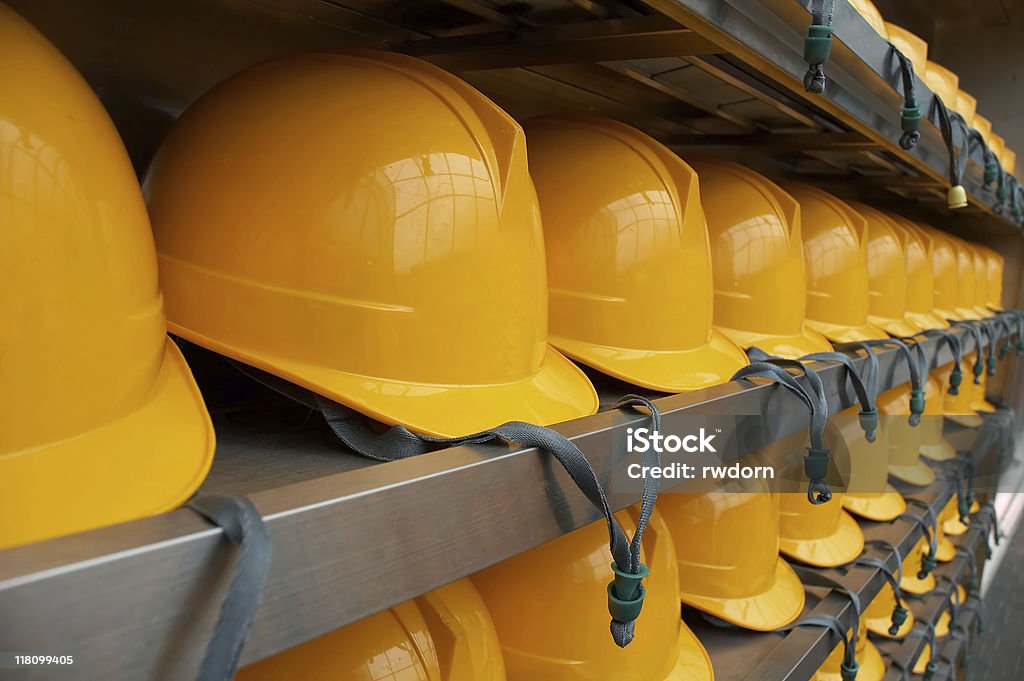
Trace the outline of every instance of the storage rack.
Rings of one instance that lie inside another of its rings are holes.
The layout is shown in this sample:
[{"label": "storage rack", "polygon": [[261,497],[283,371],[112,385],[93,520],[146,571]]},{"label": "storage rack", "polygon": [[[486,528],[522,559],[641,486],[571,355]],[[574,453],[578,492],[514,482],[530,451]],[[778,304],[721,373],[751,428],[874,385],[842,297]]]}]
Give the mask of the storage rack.
[{"label": "storage rack", "polygon": [[[952,213],[945,208],[947,150],[936,127],[925,121],[920,142],[911,152],[898,147],[899,74],[888,47],[844,0],[837,1],[835,41],[823,96],[804,92],[802,42],[810,19],[806,0],[544,0],[503,6],[475,0],[183,0],[167,2],[15,0],[9,3],[46,33],[89,78],[118,123],[140,170],[177,114],[209,86],[252,62],[291,50],[370,47],[414,54],[460,74],[519,119],[542,113],[583,112],[615,117],[642,129],[687,156],[705,152],[738,158],[771,176],[798,178],[908,215],[994,247],[1006,256],[1007,305],[1016,303],[1021,271],[1020,229],[982,182],[980,155],[972,155],[964,180],[971,206]],[[203,491],[248,494],[263,513],[274,542],[275,560],[266,595],[242,659],[253,662],[518,553],[597,519],[588,502],[535,451],[460,446],[407,461],[378,465],[347,455],[317,429],[276,430],[271,423],[219,419],[217,461]],[[24,640],[69,643],[96,664],[97,678],[191,678],[209,636],[233,566],[216,530],[185,510],[5,552],[0,560],[0,612],[25,613],[17,621],[0,617],[0,650]],[[699,418],[768,414],[756,436],[729,451],[736,458],[806,427],[798,400],[768,385],[732,384],[686,395],[658,396],[666,431],[673,432]],[[623,432],[644,416],[607,411],[557,427],[586,453],[605,482],[623,455]],[[803,629],[779,639],[759,666],[792,681],[809,678],[835,643],[826,633]],[[710,633],[708,643],[719,679],[753,679],[749,655],[721,657]],[[840,368],[830,365],[821,371],[833,412],[854,404]],[[895,350],[879,353],[882,389],[908,381],[906,369]],[[1022,397],[1008,389],[1022,379],[1021,362],[1003,363],[1003,402],[1019,404]],[[920,534],[915,527],[896,525],[871,529],[908,549]],[[882,587],[881,575],[860,568],[847,575],[867,597]],[[934,338],[924,342],[933,368],[951,361],[949,350]],[[831,594],[816,606],[848,617],[846,599]],[[936,487],[921,496],[939,509],[951,490]],[[635,389],[603,385],[602,404]],[[639,494],[616,492],[612,500],[616,509],[635,503]],[[927,110],[931,90],[918,77],[917,94]],[[898,655],[916,655],[914,639],[901,646]],[[381,550],[371,559],[360,550],[371,541]],[[18,678],[43,678],[29,669]],[[95,51],[97,42],[118,47]]]}]

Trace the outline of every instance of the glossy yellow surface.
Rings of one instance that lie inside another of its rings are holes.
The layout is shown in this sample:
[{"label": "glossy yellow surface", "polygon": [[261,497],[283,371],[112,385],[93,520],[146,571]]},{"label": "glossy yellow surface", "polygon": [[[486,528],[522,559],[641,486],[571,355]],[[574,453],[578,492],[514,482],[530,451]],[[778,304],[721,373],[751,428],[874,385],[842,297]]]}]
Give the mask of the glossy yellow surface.
[{"label": "glossy yellow surface", "polygon": [[908,593],[919,595],[927,593],[934,589],[937,582],[934,573],[929,573],[923,580],[918,577],[922,567],[922,559],[929,549],[926,539],[922,536],[904,559],[902,569],[902,579],[900,583],[901,590]]},{"label": "glossy yellow surface", "polygon": [[936,370],[929,375],[925,384],[926,405],[919,428],[921,432],[921,440],[920,453],[927,458],[938,461],[945,461],[956,457],[956,449],[943,437],[944,403],[944,394],[947,384],[942,383],[942,378],[940,370]]},{"label": "glossy yellow surface", "polygon": [[955,73],[930,60],[927,63],[927,70],[924,76],[924,80],[933,93],[939,96],[946,106],[955,110],[958,98],[959,86],[959,77]]},{"label": "glossy yellow surface", "polygon": [[[984,287],[987,282],[987,268],[979,282],[977,275],[974,251],[962,240],[948,234],[944,236],[955,254],[957,279],[956,284],[956,303],[955,312],[963,319],[979,319],[990,314],[986,307],[978,305],[978,299],[984,300]],[[979,291],[979,283],[983,285]]]},{"label": "glossy yellow surface", "polygon": [[140,190],[126,152],[113,123],[83,78],[43,36],[4,5],[0,5],[0,255],[0,414],[0,549],[169,511],[186,501],[204,479],[212,458],[214,436],[204,404],[181,355],[167,337],[151,232]]},{"label": "glossy yellow surface", "polygon": [[908,419],[910,408],[909,400],[910,392],[910,384],[904,384],[880,394],[877,399],[880,427],[885,429],[889,454],[888,463],[888,472],[894,478],[916,486],[927,486],[936,480],[935,472],[920,458],[922,435],[920,427],[910,426]]},{"label": "glossy yellow surface", "polygon": [[778,524],[778,500],[761,482],[726,483],[714,491],[702,494],[686,493],[667,493],[659,496],[658,507],[671,531],[677,553],[682,602],[740,627],[758,631],[771,631],[794,621],[802,611],[804,603],[803,587],[792,568],[779,555]]},{"label": "glossy yellow surface", "polygon": [[973,353],[964,357],[961,366],[963,378],[957,395],[952,395],[948,392],[950,375],[953,367],[952,363],[940,368],[936,372],[943,391],[943,409],[945,417],[964,427],[979,427],[984,423],[974,407],[975,397],[975,390],[971,368],[975,356]]},{"label": "glossy yellow surface", "polygon": [[547,281],[540,211],[527,166],[525,138],[518,123],[464,82],[424,62],[394,53],[353,52],[298,55],[259,64],[214,87],[184,113],[161,147],[145,183],[172,330],[201,345],[289,380],[382,421],[433,435],[463,435],[515,419],[550,424],[595,412],[596,392],[576,366],[547,345]]},{"label": "glossy yellow surface", "polygon": [[1007,146],[1005,146],[1002,155],[1000,159],[1000,163],[1004,171],[1014,176],[1016,172],[1016,152],[1011,149]]},{"label": "glossy yellow surface", "polygon": [[[959,321],[965,319],[958,309],[959,293],[959,264],[956,250],[953,245],[944,234],[933,228],[922,226],[918,226],[932,242],[931,257],[934,286],[933,306],[936,313],[945,319]],[[969,293],[973,297],[973,290]]]},{"label": "glossy yellow surface", "polygon": [[[874,442],[868,442],[859,424],[858,406],[844,411],[830,417],[829,424],[836,430],[826,429],[826,443],[835,454],[845,449],[849,463],[848,492],[834,495],[834,499],[847,511],[861,517],[877,521],[891,521],[906,510],[905,500],[888,482],[888,450],[886,429],[878,428]],[[829,434],[835,431],[842,439],[842,443],[830,441]]]},{"label": "glossy yellow surface", "polygon": [[926,643],[923,648],[921,653],[914,665],[912,669],[913,674],[920,675],[925,673],[931,657],[931,646]]},{"label": "glossy yellow surface", "polygon": [[973,128],[977,105],[977,99],[961,89],[957,94],[956,105],[954,108],[964,119],[969,128]]},{"label": "glossy yellow surface", "polygon": [[864,536],[855,519],[842,508],[843,493],[835,492],[831,503],[816,505],[810,504],[804,492],[786,492],[780,494],[779,545],[781,553],[788,557],[809,565],[820,567],[832,567],[845,564],[860,555],[864,547]]},{"label": "glossy yellow surface", "polygon": [[907,607],[907,618],[894,636],[888,631],[892,623],[892,614],[896,604],[895,593],[887,581],[878,594],[867,607],[864,612],[864,619],[869,632],[884,638],[903,638],[914,627],[915,617],[911,608]]},{"label": "glossy yellow surface", "polygon": [[806,324],[834,342],[850,342],[888,338],[886,331],[868,321],[869,289],[866,259],[867,223],[863,217],[843,202],[820,189],[797,183],[786,183],[782,187],[800,203],[807,293]]},{"label": "glossy yellow surface", "polygon": [[492,621],[479,595],[468,579],[462,579],[415,599],[411,600],[239,670],[236,678],[240,681],[450,681],[505,681],[506,677],[502,656]]},{"label": "glossy yellow surface", "polygon": [[905,252],[907,280],[906,319],[920,330],[949,328],[949,323],[935,306],[935,284],[933,264],[934,242],[929,234],[913,223],[889,213],[893,223],[905,236]]},{"label": "glossy yellow surface", "polygon": [[992,132],[990,138],[991,138],[990,149],[996,156],[1002,166],[1002,158],[1005,151],[1005,139],[1001,136],[994,132]]},{"label": "glossy yellow surface", "polygon": [[880,12],[871,0],[850,0],[850,3],[853,7],[881,37],[887,40],[889,39],[887,28],[883,18]]},{"label": "glossy yellow surface", "polygon": [[[876,646],[869,641],[866,616],[862,615],[858,625],[858,634],[855,649],[855,657],[859,666],[857,681],[880,681],[884,678],[887,666]],[[845,650],[843,644],[839,643],[832,651],[829,656],[812,678],[812,681],[844,681],[841,668]]]},{"label": "glossy yellow surface", "polygon": [[912,62],[915,72],[922,80],[926,79],[928,60],[928,43],[913,33],[897,25],[887,22],[885,24],[890,42]]},{"label": "glossy yellow surface", "polygon": [[[636,627],[636,637],[626,650],[617,647],[609,634],[606,587],[610,580],[608,537],[605,523],[601,520],[471,576],[491,612],[503,651],[509,681],[589,681],[612,678],[627,681],[713,681],[712,665],[703,646],[680,618],[679,579],[675,561],[676,549],[663,518],[655,511],[644,534],[642,559],[652,572],[644,583],[647,593]],[[616,514],[629,536],[635,531],[635,507]]]},{"label": "glossy yellow surface", "polygon": [[986,304],[989,309],[995,311],[1003,311],[1002,296],[1003,280],[1004,258],[993,250],[983,246],[975,245],[976,249],[982,254],[985,260],[985,269],[987,282],[986,291],[987,300]]},{"label": "glossy yellow surface", "polygon": [[982,135],[982,137],[991,150],[992,145],[992,125],[990,121],[980,114],[975,114],[973,127]]},{"label": "glossy yellow surface", "polygon": [[966,533],[969,529],[969,525],[962,522],[960,518],[957,497],[954,495],[949,501],[940,514],[939,521],[943,526],[943,530],[946,535],[953,536],[960,536]]},{"label": "glossy yellow surface", "polygon": [[868,321],[895,336],[909,336],[923,330],[906,318],[907,309],[908,277],[906,259],[907,232],[882,212],[859,202],[847,202],[849,206],[867,221],[866,252],[869,297],[868,302]]},{"label": "glossy yellow surface", "polygon": [[781,188],[748,168],[730,162],[706,160],[693,164],[700,178],[702,201],[707,217],[713,265],[715,325],[742,348],[757,346],[771,354],[789,358],[831,350],[831,343],[805,325],[806,290],[799,204]]},{"label": "glossy yellow surface", "polygon": [[627,382],[665,392],[681,392],[723,383],[748,362],[744,351],[711,326],[713,295],[710,251],[696,173],[670,150],[648,136],[624,124],[601,118],[551,117],[531,120],[527,125],[530,168],[540,202],[547,253],[550,343],[569,357]]}]

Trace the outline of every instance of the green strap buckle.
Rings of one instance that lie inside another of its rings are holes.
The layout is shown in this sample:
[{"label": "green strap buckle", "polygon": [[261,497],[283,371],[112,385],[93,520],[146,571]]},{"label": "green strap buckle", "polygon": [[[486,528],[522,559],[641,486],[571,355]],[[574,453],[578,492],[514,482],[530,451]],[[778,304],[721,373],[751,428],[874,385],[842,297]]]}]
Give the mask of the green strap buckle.
[{"label": "green strap buckle", "polygon": [[996,180],[998,176],[999,167],[997,163],[993,161],[985,162],[983,181],[985,188],[990,188],[991,186]]},{"label": "green strap buckle", "polygon": [[[608,584],[607,591],[609,612],[613,620],[621,622],[631,622],[636,620],[641,612],[645,595],[645,590],[641,580],[650,575],[650,570],[645,564],[641,563],[637,575],[621,571],[613,561],[611,568],[614,574],[614,580]],[[625,597],[619,596],[625,593]]]},{"label": "green strap buckle", "polygon": [[986,360],[987,376],[991,377],[995,376],[996,370],[996,359],[993,355],[989,355]]},{"label": "green strap buckle", "polygon": [[921,569],[918,573],[918,579],[924,579],[936,569],[937,565],[937,560],[932,554],[927,554],[922,557],[922,564]]},{"label": "green strap buckle", "polygon": [[909,614],[908,609],[898,604],[894,609],[891,618],[891,625],[888,630],[890,635],[895,636],[899,633],[899,631],[906,622]]},{"label": "green strap buckle", "polygon": [[859,420],[860,426],[868,442],[874,442],[876,439],[876,433],[878,426],[878,408],[870,410],[861,410],[859,413]]},{"label": "green strap buckle", "polygon": [[856,681],[859,670],[859,664],[855,659],[849,667],[845,662],[841,663],[841,674],[843,681]]},{"label": "green strap buckle", "polygon": [[821,480],[825,478],[828,472],[828,465],[830,454],[828,449],[821,448],[809,447],[804,462],[804,470],[807,477],[812,480]]},{"label": "green strap buckle", "polygon": [[910,396],[910,407],[912,415],[920,415],[924,413],[926,402],[925,394],[923,390],[912,390]]},{"label": "green strap buckle", "polygon": [[834,30],[831,26],[811,25],[808,28],[808,34],[805,39],[804,48],[804,61],[808,64],[814,66],[825,64],[829,58],[832,46],[832,34]]},{"label": "green strap buckle", "polygon": [[903,105],[901,109],[901,128],[903,132],[908,133],[918,132],[921,124],[922,116],[921,110],[919,106],[913,106]]},{"label": "green strap buckle", "polygon": [[955,396],[959,394],[959,387],[962,385],[963,373],[959,367],[955,367],[950,374],[950,386],[948,392],[951,395]]}]

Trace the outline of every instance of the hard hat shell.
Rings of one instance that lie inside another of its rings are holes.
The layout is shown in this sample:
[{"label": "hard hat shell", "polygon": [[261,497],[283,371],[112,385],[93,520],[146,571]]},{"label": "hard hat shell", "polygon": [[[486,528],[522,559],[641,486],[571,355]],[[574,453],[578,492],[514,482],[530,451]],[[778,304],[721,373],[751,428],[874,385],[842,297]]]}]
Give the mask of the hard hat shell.
[{"label": "hard hat shell", "polygon": [[1014,176],[1016,169],[1016,152],[1012,150],[1009,146],[1005,146],[1002,155],[999,160],[1004,171]]},{"label": "hard hat shell", "polygon": [[907,616],[905,622],[901,625],[896,634],[891,634],[889,630],[892,625],[892,613],[897,604],[894,591],[887,581],[878,594],[867,607],[864,612],[864,618],[868,632],[886,638],[904,638],[915,626],[915,617],[911,609],[907,607]]},{"label": "hard hat shell", "polygon": [[952,363],[936,370],[943,393],[943,411],[946,418],[963,427],[972,428],[981,426],[983,421],[974,408],[974,386],[969,367],[973,364],[973,355],[964,358],[962,369],[964,376],[957,395],[950,394],[948,390],[949,380],[953,367]]},{"label": "hard hat shell", "polygon": [[929,644],[925,643],[919,656],[912,669],[912,673],[916,675],[923,675],[927,670],[927,666],[931,658],[931,647]]},{"label": "hard hat shell", "polygon": [[799,492],[779,493],[780,502],[779,541],[780,552],[787,557],[815,567],[833,567],[846,564],[861,554],[864,548],[864,535],[856,521],[842,506],[843,493],[834,493],[832,503],[814,505],[809,502],[805,493]]},{"label": "hard hat shell", "polygon": [[951,629],[950,625],[951,625],[952,616],[948,609],[943,611],[935,625],[935,637],[938,639],[942,639],[949,635]]},{"label": "hard hat shell", "polygon": [[[949,501],[939,516],[939,520],[943,525],[944,534],[951,536],[960,536],[966,533],[969,529],[969,525],[961,522],[958,505],[958,498],[954,495]],[[972,514],[980,508],[980,504],[976,503],[969,509]]]},{"label": "hard hat shell", "polygon": [[898,227],[905,234],[904,245],[907,279],[906,319],[922,331],[930,329],[949,329],[949,323],[935,307],[935,283],[932,259],[933,259],[934,242],[929,234],[916,224],[893,214],[887,214],[894,226]]},{"label": "hard hat shell", "polygon": [[868,321],[895,336],[912,336],[922,329],[907,319],[907,298],[908,280],[905,249],[908,234],[887,215],[865,204],[850,201],[846,203],[867,221],[866,262],[868,275],[869,303]]},{"label": "hard hat shell", "polygon": [[252,67],[213,88],[186,111],[160,148],[145,183],[162,270],[171,330],[198,344],[278,376],[382,421],[432,435],[461,436],[514,419],[549,424],[593,413],[598,405],[595,391],[580,370],[547,344],[547,284],[539,206],[528,172],[524,134],[515,121],[466,83],[424,62],[397,53],[353,52],[292,55]]},{"label": "hard hat shell", "polygon": [[928,43],[920,37],[901,27],[889,22],[884,22],[890,42],[912,62],[915,72],[923,81],[926,77],[928,68]]},{"label": "hard hat shell", "polygon": [[[966,242],[946,233],[944,236],[955,254],[957,279],[956,286],[957,291],[955,312],[963,319],[967,320],[980,319],[990,314],[986,307],[978,305],[979,295],[978,287],[979,281],[975,268],[976,264],[974,254]],[[981,281],[987,283],[987,266]],[[984,291],[982,291],[979,298],[984,299]]]},{"label": "hard hat shell", "polygon": [[977,107],[977,99],[961,89],[957,93],[956,104],[954,108],[964,119],[969,128],[973,128]]},{"label": "hard hat shell", "polygon": [[[650,576],[645,580],[646,596],[636,627],[636,637],[626,652],[617,647],[608,633],[607,591],[610,557],[607,528],[601,520],[484,570],[471,576],[493,617],[504,654],[509,681],[556,679],[563,681],[588,681],[601,678],[614,678],[626,681],[713,681],[712,663],[701,643],[680,618],[678,572],[675,563],[675,550],[667,525],[656,510],[644,534],[642,560],[650,569]],[[628,534],[635,530],[637,508],[633,507],[615,514]],[[538,613],[524,627],[524,615]]]},{"label": "hard hat shell", "polygon": [[1004,258],[993,250],[983,246],[975,245],[976,249],[981,253],[985,260],[985,269],[987,281],[986,290],[987,299],[986,304],[989,309],[997,312],[1005,309],[1002,304],[1002,284],[1004,264]]},{"label": "hard hat shell", "polygon": [[142,196],[125,148],[103,106],[77,71],[41,34],[6,6],[0,7],[0,143],[0,201],[5,217],[0,234],[0,320],[0,413],[4,414],[0,435],[0,549],[135,519],[171,510],[188,500],[207,474],[213,455],[214,433],[202,399],[181,354],[167,337],[152,237]]},{"label": "hard hat shell", "polygon": [[930,60],[927,63],[927,70],[924,76],[924,80],[933,93],[939,96],[949,108],[955,109],[959,90],[959,78],[956,73]]},{"label": "hard hat shell", "polygon": [[805,596],[800,580],[786,561],[779,557],[778,522],[778,501],[761,480],[724,483],[713,491],[705,493],[670,493],[659,496],[658,507],[671,531],[677,554],[682,602],[732,624],[756,631],[772,631],[793,622],[803,610]]},{"label": "hard hat shell", "polygon": [[807,295],[806,324],[834,342],[853,342],[888,338],[885,330],[869,322],[869,286],[866,260],[867,222],[861,215],[837,198],[819,189],[798,183],[784,183],[783,188],[800,203]]},{"label": "hard hat shell", "polygon": [[922,536],[904,559],[902,569],[902,578],[900,585],[901,591],[917,595],[921,595],[931,592],[937,584],[935,574],[930,572],[924,579],[918,577],[921,570],[923,556],[930,550],[926,538]]},{"label": "hard hat shell", "polygon": [[[946,535],[943,522],[939,521],[936,525],[936,552],[935,556],[936,560],[945,563],[951,562],[956,556],[956,547]],[[963,602],[963,597],[960,601]]]},{"label": "hard hat shell", "polygon": [[925,486],[932,484],[936,478],[935,472],[920,458],[921,436],[920,428],[911,426],[907,420],[910,413],[910,385],[903,384],[880,394],[877,399],[880,421],[879,427],[885,429],[889,455],[888,471],[892,477],[912,485]]},{"label": "hard hat shell", "polygon": [[993,141],[992,138],[992,125],[990,121],[979,113],[976,113],[973,120],[973,125],[972,127],[980,133],[987,146],[991,149]]},{"label": "hard hat shell", "polygon": [[875,5],[869,0],[851,0],[851,5],[881,37],[887,40],[889,39],[888,32],[882,15]]},{"label": "hard hat shell", "polygon": [[392,681],[396,679],[415,681],[505,681],[506,677],[501,651],[491,618],[479,595],[468,579],[462,579],[241,669],[237,675],[238,681],[322,681]]},{"label": "hard hat shell", "polygon": [[693,164],[699,176],[711,247],[715,296],[714,301],[714,324],[742,348],[758,347],[773,355],[789,358],[797,358],[810,353],[831,351],[832,347],[826,339],[805,324],[806,286],[800,230],[800,205],[778,186],[748,168],[727,161],[701,160]]},{"label": "hard hat shell", "polygon": [[[961,310],[958,305],[960,293],[959,269],[961,265],[958,261],[957,252],[948,236],[937,230],[923,225],[917,225],[932,242],[931,257],[934,285],[933,305],[936,313],[948,320],[959,321],[966,319],[963,314],[967,310]],[[969,293],[973,298],[973,290]]]},{"label": "hard hat shell", "polygon": [[983,318],[993,316],[989,304],[990,299],[989,288],[990,284],[989,267],[989,262],[986,256],[977,244],[966,242],[961,242],[967,249],[973,259],[973,265],[975,288],[975,297],[973,309]]},{"label": "hard hat shell", "polygon": [[1005,139],[1001,136],[994,132],[992,132],[990,137],[991,137],[990,149],[1002,166],[1002,158],[1005,151]]},{"label": "hard hat shell", "polygon": [[[859,665],[859,670],[857,674],[857,681],[880,681],[884,678],[887,666],[876,646],[869,640],[866,617],[862,615],[858,623],[858,633],[855,651],[855,657]],[[839,644],[832,651],[829,656],[812,678],[812,681],[844,681],[842,666],[844,651],[843,645]]]},{"label": "hard hat shell", "polygon": [[602,118],[544,117],[526,123],[531,173],[539,196],[544,227],[550,295],[549,322],[551,344],[572,359],[636,385],[667,392],[694,390],[725,382],[748,361],[742,349],[712,327],[712,274],[706,224],[701,206],[696,173],[675,154],[650,137],[626,125]]},{"label": "hard hat shell", "polygon": [[957,453],[954,447],[943,435],[943,423],[945,412],[943,407],[944,399],[944,385],[941,379],[940,370],[935,370],[927,378],[925,385],[925,407],[919,427],[921,431],[921,440],[920,453],[927,458],[937,461],[946,461],[956,457]]},{"label": "hard hat shell", "polygon": [[[860,426],[858,417],[859,409],[855,407],[843,411],[830,418],[830,424],[837,426],[837,430],[843,439],[844,447],[848,452],[849,466],[848,492],[841,494],[834,493],[833,500],[838,501],[845,510],[861,517],[876,521],[891,521],[906,511],[906,504],[902,496],[888,482],[888,447],[885,429],[878,428],[874,442],[868,442]],[[836,447],[829,445],[834,452]]]}]

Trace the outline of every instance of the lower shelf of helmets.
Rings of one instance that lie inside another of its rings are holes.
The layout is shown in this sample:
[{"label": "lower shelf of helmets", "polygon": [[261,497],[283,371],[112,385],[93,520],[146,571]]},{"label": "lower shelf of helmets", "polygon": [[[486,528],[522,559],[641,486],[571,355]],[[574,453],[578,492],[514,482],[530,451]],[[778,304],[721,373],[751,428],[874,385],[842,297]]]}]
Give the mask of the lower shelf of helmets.
[{"label": "lower shelf of helmets", "polygon": [[[812,678],[834,647],[841,644],[836,636],[822,627],[798,627],[784,636],[776,633],[758,633],[723,627],[708,622],[700,614],[684,608],[684,618],[704,644],[712,659],[716,681],[806,681]],[[920,527],[911,521],[899,520],[889,523],[877,523],[861,520],[861,524],[866,540],[883,540],[895,545],[904,557],[923,535]],[[874,598],[886,582],[880,570],[867,567],[854,567],[848,571],[822,570],[856,593],[864,606]],[[815,588],[808,590],[809,596],[804,615],[821,614],[837,617],[846,626],[853,625],[853,608],[848,597],[839,591]],[[957,451],[971,451],[979,471],[983,471],[995,461],[998,444],[989,439],[979,448],[972,446],[985,437],[976,429],[964,429],[949,424],[948,435],[955,442],[968,442]],[[951,586],[941,579],[937,590],[923,600],[907,600],[916,617],[935,623],[939,617]],[[937,514],[955,493],[953,482],[937,481],[932,486],[906,496],[926,503]],[[968,566],[968,560],[958,555],[949,564],[940,564],[935,575],[946,575],[958,582],[963,580]],[[918,655],[925,644],[922,639],[910,638],[899,646],[897,662]],[[983,537],[980,529],[973,527],[957,542],[960,547],[978,547]],[[895,568],[895,558],[891,552],[875,547],[869,547],[867,553],[884,560],[891,569]],[[924,511],[912,506],[908,509],[917,514]]]}]

